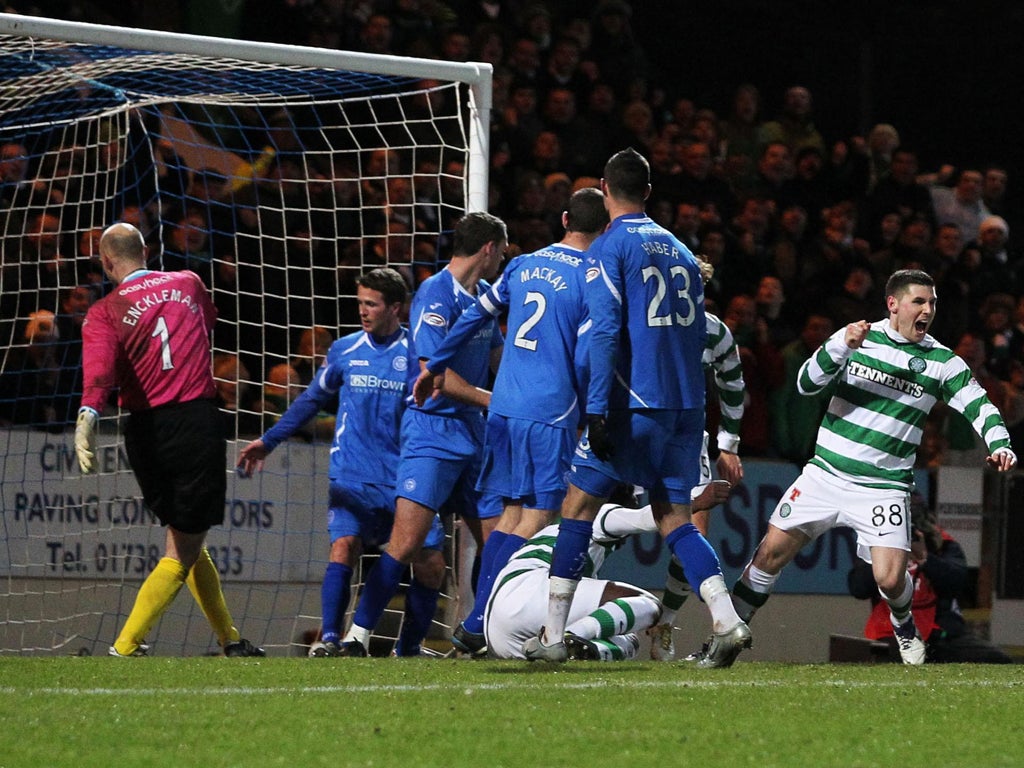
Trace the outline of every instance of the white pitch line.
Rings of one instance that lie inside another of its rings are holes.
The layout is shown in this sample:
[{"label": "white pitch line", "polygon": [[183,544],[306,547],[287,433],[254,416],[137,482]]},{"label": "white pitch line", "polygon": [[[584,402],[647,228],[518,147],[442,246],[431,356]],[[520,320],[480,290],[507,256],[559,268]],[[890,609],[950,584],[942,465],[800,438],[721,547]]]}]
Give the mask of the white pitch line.
[{"label": "white pitch line", "polygon": [[[496,683],[459,684],[306,686],[287,687],[167,688],[32,688],[0,687],[0,693],[7,695],[107,696],[195,695],[235,695],[256,696],[284,694],[409,693],[436,691],[451,691],[464,693],[523,690],[560,690],[662,688],[684,689],[749,688],[778,688],[808,685],[807,681],[695,680],[663,681],[630,681],[619,682],[600,681],[578,682],[553,682],[518,684]],[[882,682],[869,682],[838,680],[810,683],[823,688],[928,688],[940,684],[943,688],[958,687],[985,687],[998,689],[1024,687],[1024,681],[1005,680],[995,681],[943,680],[939,681],[894,679]]]}]

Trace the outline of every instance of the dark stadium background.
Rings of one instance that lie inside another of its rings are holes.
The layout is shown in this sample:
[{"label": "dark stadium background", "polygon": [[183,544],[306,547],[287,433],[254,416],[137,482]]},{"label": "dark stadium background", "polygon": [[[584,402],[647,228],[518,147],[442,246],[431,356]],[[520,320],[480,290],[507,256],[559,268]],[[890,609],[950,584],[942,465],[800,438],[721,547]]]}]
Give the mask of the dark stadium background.
[{"label": "dark stadium background", "polygon": [[[760,88],[763,99],[762,119],[774,117],[785,86],[801,82],[813,92],[818,126],[828,141],[866,131],[877,122],[891,122],[919,152],[922,170],[933,170],[943,163],[982,165],[993,161],[1006,165],[1010,173],[1010,195],[1017,205],[1024,200],[1024,125],[1020,87],[1024,74],[1024,3],[1008,0],[631,0],[633,28],[654,67],[654,78],[665,86],[668,96],[686,96],[724,116],[736,85],[749,80]],[[202,33],[188,28],[190,4],[209,0],[166,0],[160,4],[143,0],[9,0],[7,6],[21,12],[68,19]],[[290,43],[301,31],[271,23],[294,7],[314,0],[245,0],[245,25],[267,21],[264,39]],[[549,0],[546,4],[556,15],[590,15],[600,0]]]}]

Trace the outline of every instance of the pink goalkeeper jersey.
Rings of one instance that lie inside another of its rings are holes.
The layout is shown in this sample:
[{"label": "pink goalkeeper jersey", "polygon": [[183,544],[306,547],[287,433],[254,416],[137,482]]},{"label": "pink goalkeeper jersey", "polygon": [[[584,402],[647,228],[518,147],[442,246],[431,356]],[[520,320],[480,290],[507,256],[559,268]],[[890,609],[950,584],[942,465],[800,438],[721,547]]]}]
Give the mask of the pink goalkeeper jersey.
[{"label": "pink goalkeeper jersey", "polygon": [[211,370],[209,335],[216,319],[216,310],[208,292],[198,276],[191,271],[157,272],[140,270],[131,274],[111,293],[89,308],[83,328],[83,388],[82,405],[101,411],[112,388],[119,387],[119,403],[125,410],[136,411],[172,403],[214,397],[216,392]]}]

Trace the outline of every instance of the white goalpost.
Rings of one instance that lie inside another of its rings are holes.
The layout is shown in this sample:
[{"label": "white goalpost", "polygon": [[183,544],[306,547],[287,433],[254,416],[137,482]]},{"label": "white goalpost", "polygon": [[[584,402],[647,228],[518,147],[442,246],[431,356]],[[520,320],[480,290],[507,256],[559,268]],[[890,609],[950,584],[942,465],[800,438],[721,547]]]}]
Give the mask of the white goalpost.
[{"label": "white goalpost", "polygon": [[[143,504],[123,451],[118,409],[110,405],[101,418],[98,475],[80,475],[72,443],[80,390],[80,322],[86,307],[107,290],[95,252],[98,233],[114,221],[131,221],[146,235],[152,267],[196,270],[211,289],[220,315],[214,333],[214,370],[229,431],[228,464],[234,466],[239,447],[260,434],[307,382],[327,341],[358,328],[354,278],[374,266],[393,266],[415,286],[449,258],[451,225],[466,211],[487,209],[490,64],[460,63],[228,40],[0,14],[0,460],[3,512],[0,528],[0,654],[104,653],[130,608],[136,589],[163,553],[163,532]],[[242,634],[277,655],[302,653],[319,626],[319,588],[329,548],[326,527],[328,449],[332,413],[308,425],[306,438],[278,447],[261,476],[247,480],[230,473],[225,525],[211,531],[208,543]],[[194,603],[180,596],[149,639],[160,655],[198,655],[215,651],[216,643]],[[448,580],[433,635],[446,637],[459,610],[455,576]],[[401,611],[390,612],[372,651],[386,652],[398,629]],[[448,563],[457,560],[453,535]]]}]

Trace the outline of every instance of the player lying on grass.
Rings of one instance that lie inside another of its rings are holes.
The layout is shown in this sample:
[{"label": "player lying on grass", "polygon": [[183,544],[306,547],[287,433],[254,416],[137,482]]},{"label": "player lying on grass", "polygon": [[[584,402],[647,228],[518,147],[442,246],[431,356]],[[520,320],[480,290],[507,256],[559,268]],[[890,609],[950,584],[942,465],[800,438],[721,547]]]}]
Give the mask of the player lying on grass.
[{"label": "player lying on grass", "polygon": [[[597,578],[597,573],[608,553],[621,545],[629,535],[658,531],[651,506],[633,509],[610,503],[603,505],[595,521],[583,576],[570,609],[564,639],[569,659],[614,661],[637,658],[640,647],[638,633],[656,625],[662,612],[661,604],[653,594],[633,585]],[[497,575],[485,615],[485,635],[493,657],[523,659],[522,643],[526,639],[538,635],[547,616],[548,568],[558,529],[557,524],[548,526],[526,542]],[[694,510],[709,509],[727,498],[730,488],[727,481],[715,481],[705,485],[693,503]]]}]

